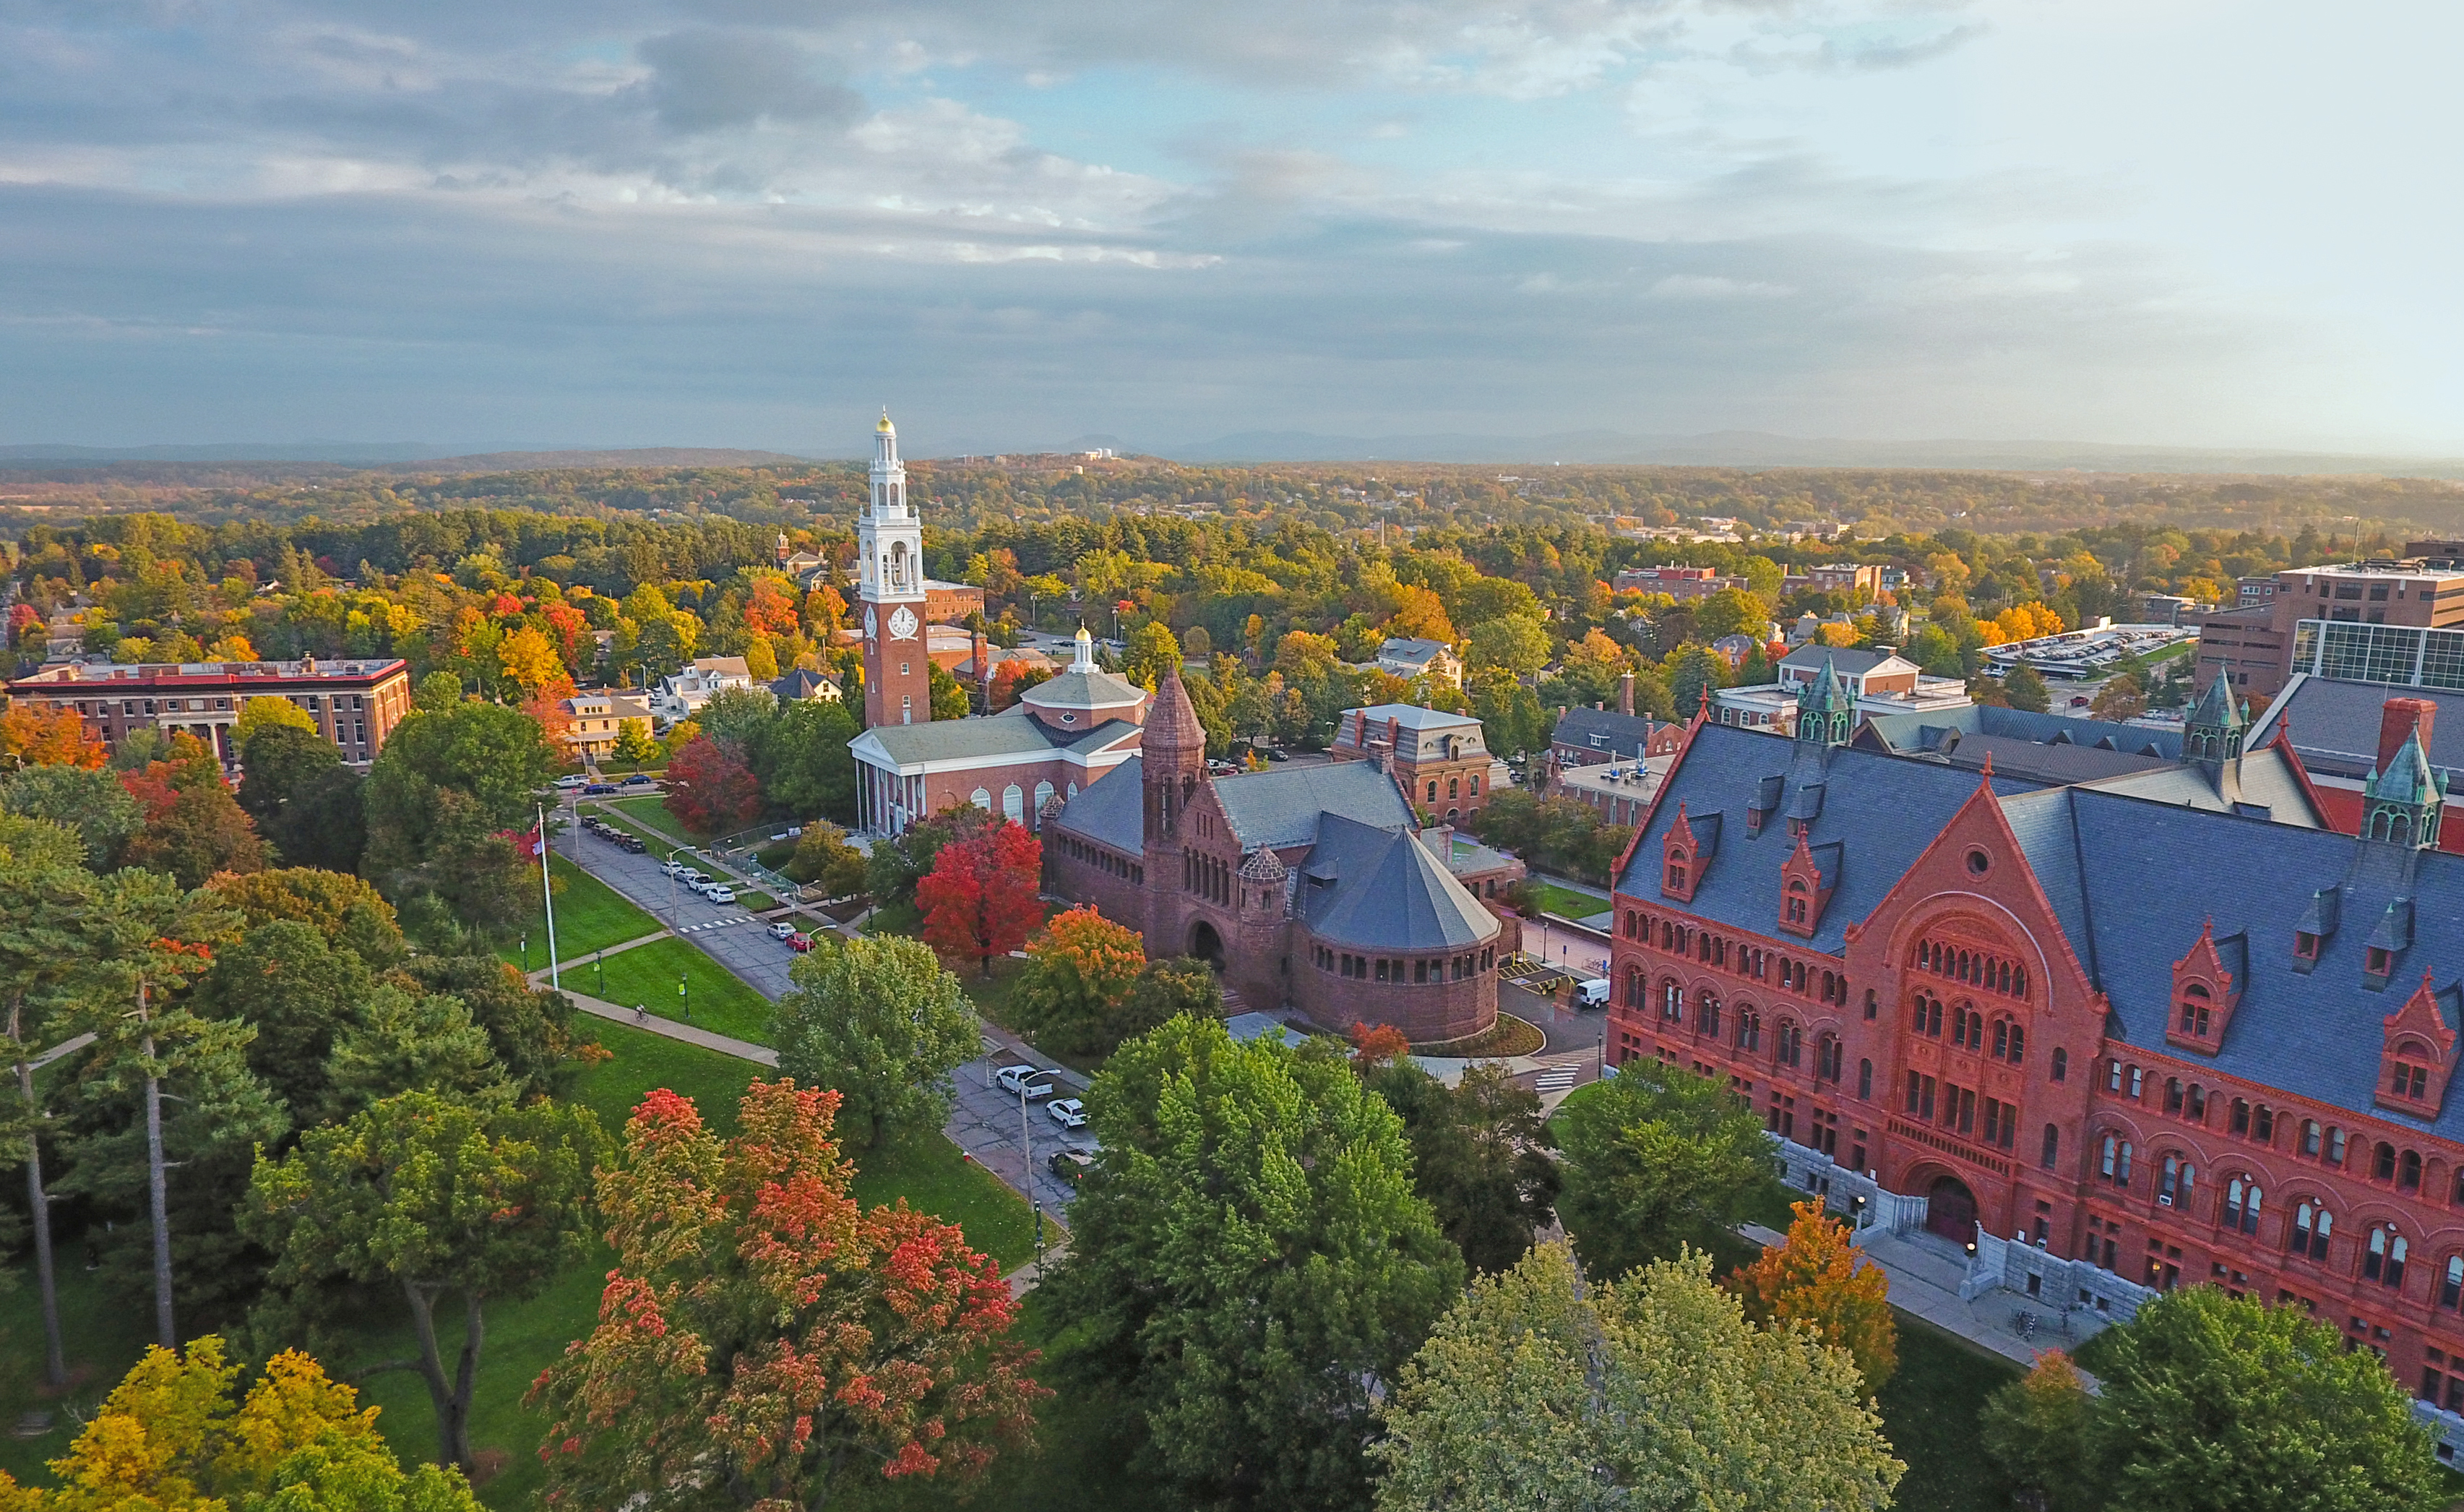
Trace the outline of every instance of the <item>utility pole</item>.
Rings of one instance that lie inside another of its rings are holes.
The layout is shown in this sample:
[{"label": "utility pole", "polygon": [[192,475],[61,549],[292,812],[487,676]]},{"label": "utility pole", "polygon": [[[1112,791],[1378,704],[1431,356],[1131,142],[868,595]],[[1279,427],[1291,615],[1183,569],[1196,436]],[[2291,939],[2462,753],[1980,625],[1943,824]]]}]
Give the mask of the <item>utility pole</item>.
[{"label": "utility pole", "polygon": [[561,991],[555,935],[548,836],[544,827],[543,807],[535,807],[539,825],[540,870],[552,990]]},{"label": "utility pole", "polygon": [[145,1065],[144,1102],[148,1154],[148,1194],[151,1222],[158,1341],[164,1348],[176,1350],[179,1343],[173,1309],[172,1266],[168,1233],[166,1173],[163,1138],[161,1075],[151,1025],[147,980],[141,972],[138,981],[138,1017],[142,1026],[141,1047]]}]

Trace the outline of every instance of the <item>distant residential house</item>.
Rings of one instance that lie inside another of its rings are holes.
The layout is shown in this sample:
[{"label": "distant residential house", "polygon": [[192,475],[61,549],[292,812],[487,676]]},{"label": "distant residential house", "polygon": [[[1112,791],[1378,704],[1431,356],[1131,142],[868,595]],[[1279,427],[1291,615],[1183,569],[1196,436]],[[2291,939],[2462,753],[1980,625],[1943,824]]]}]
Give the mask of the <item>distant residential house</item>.
[{"label": "distant residential house", "polygon": [[814,700],[841,701],[842,691],[836,682],[817,673],[798,667],[768,684],[769,689],[781,702]]},{"label": "distant residential house", "polygon": [[1379,670],[1404,678],[1424,678],[1459,688],[1463,682],[1463,665],[1446,644],[1436,640],[1414,638],[1390,638],[1382,644],[1375,662]]},{"label": "distant residential house", "polygon": [[1725,658],[1732,668],[1741,666],[1762,643],[1752,636],[1741,633],[1721,637],[1711,643],[1711,650]]},{"label": "distant residential house", "polygon": [[754,682],[744,656],[696,657],[687,668],[673,676],[663,678],[649,699],[653,712],[663,726],[690,719],[718,692],[730,688],[751,689]]},{"label": "distant residential house", "polygon": [[1681,601],[1706,598],[1726,589],[1748,589],[1749,580],[1741,576],[1724,576],[1712,567],[1663,566],[1621,569],[1614,576],[1613,589],[1619,592],[1638,590],[1648,593],[1666,593]]},{"label": "distant residential house", "polygon": [[647,732],[656,721],[649,699],[640,694],[601,689],[581,691],[559,704],[569,720],[564,739],[576,753],[597,762],[610,755],[627,721],[640,721]]}]

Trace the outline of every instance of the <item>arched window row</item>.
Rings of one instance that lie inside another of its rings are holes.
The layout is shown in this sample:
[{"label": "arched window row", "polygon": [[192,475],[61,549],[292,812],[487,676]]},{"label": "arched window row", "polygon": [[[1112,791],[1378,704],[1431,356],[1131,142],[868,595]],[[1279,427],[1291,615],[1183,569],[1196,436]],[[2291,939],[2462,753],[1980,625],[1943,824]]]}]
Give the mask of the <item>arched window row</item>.
[{"label": "arched window row", "polygon": [[1912,963],[1920,969],[2003,995],[2025,998],[2029,989],[2024,967],[2013,961],[1955,944],[1928,939],[1918,942]]},{"label": "arched window row", "polygon": [[2247,1138],[2263,1145],[2272,1145],[2275,1127],[2275,1112],[2265,1103],[2253,1104],[2245,1100],[2236,1098],[2232,1101],[2229,1118],[2229,1129],[2233,1135]]},{"label": "arched window row", "polygon": [[2204,1123],[2208,1102],[2208,1092],[2198,1083],[2184,1084],[2178,1078],[2168,1078],[2166,1084],[2164,1105],[2166,1113],[2183,1117],[2192,1123]]},{"label": "arched window row", "polygon": [[1844,973],[1779,955],[1759,946],[1668,918],[1656,918],[1640,909],[1624,909],[1617,928],[1623,938],[1759,982],[1773,982],[1783,989],[1844,1007],[1850,1002],[1851,987]]}]

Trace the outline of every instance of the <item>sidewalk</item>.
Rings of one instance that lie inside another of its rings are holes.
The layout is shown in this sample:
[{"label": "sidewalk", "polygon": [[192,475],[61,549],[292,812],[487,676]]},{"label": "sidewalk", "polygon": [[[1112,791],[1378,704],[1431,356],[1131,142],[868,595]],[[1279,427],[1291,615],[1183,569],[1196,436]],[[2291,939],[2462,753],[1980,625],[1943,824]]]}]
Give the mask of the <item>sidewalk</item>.
[{"label": "sidewalk", "polygon": [[[1958,1290],[1965,1272],[1965,1257],[1951,1242],[1925,1233],[1896,1235],[1874,1230],[1857,1237],[1867,1262],[1882,1270],[1888,1280],[1891,1306],[2025,1367],[2047,1349],[2074,1350],[2106,1325],[2106,1319],[2090,1311],[2073,1308],[2067,1315],[2029,1298],[1998,1289],[1963,1301]],[[1786,1235],[1760,1225],[1746,1224],[1738,1230],[1746,1237],[1763,1246],[1784,1242]],[[2022,1338],[2013,1324],[2023,1312],[2037,1323],[2032,1337]]]},{"label": "sidewalk", "polygon": [[773,1068],[779,1063],[776,1050],[652,1014],[638,1020],[633,1010],[566,989],[564,995],[585,1012],[625,1026]]}]

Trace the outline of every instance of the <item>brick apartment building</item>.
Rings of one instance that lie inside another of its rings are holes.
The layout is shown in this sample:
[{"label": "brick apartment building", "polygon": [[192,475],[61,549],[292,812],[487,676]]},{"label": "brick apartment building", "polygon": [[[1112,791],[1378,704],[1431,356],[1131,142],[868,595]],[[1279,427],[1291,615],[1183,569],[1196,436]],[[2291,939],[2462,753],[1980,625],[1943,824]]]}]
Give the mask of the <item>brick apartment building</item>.
[{"label": "brick apartment building", "polygon": [[2239,708],[2211,691],[2187,723],[2175,768],[2079,783],[1851,746],[1846,690],[1809,689],[1794,740],[1698,722],[1618,872],[1610,1056],[1660,1058],[1721,1078],[1763,1117],[1794,1181],[1897,1230],[1940,1233],[2058,1304],[2133,1307],[2143,1291],[2197,1282],[2311,1309],[2390,1364],[2451,1444],[2463,1428],[2464,1242],[2464,1099],[2446,1101],[2464,1037],[2464,859],[2439,851],[2447,791],[2411,726],[2365,781],[2358,835],[2321,827],[2289,747],[2249,752]]},{"label": "brick apartment building", "polygon": [[1715,568],[1667,566],[1620,569],[1615,575],[1612,587],[1617,592],[1634,591],[1667,594],[1680,601],[1706,598],[1726,589],[1747,589],[1749,585],[1746,578],[1721,575]]},{"label": "brick apartment building", "polygon": [[1403,704],[1383,704],[1344,712],[1328,753],[1339,762],[1365,761],[1386,766],[1424,813],[1453,825],[1485,806],[1500,783],[1510,780],[1503,764],[1487,751],[1482,723],[1474,717]]},{"label": "brick apartment building", "polygon": [[54,663],[7,684],[11,700],[55,709],[75,709],[98,736],[114,745],[136,728],[150,727],[192,735],[210,745],[228,767],[239,761],[230,733],[248,699],[284,698],[308,713],[348,764],[363,768],[374,760],[390,731],[412,705],[407,663],[398,658],[319,661],[312,656],[296,661],[165,664]]}]

